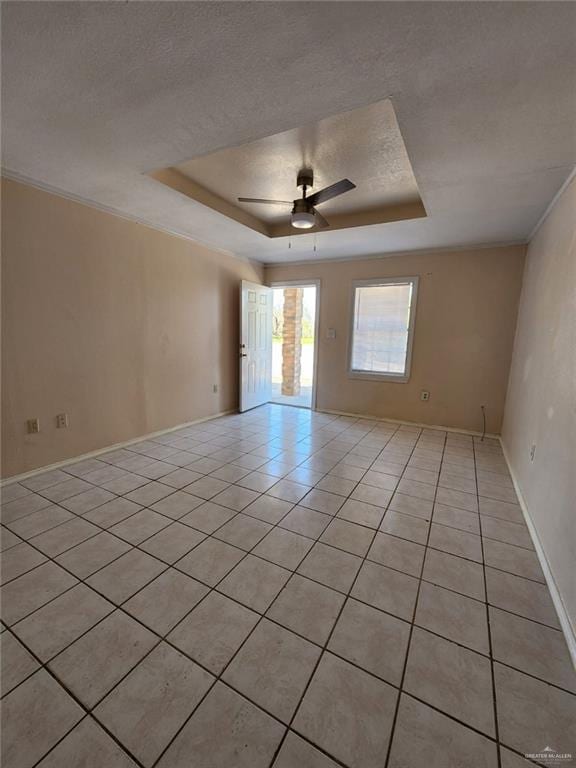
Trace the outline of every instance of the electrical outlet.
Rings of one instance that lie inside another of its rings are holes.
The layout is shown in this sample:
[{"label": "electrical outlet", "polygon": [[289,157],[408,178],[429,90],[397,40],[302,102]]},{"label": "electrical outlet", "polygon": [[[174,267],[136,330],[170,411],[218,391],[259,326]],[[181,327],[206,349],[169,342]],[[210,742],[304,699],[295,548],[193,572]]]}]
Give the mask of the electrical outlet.
[{"label": "electrical outlet", "polygon": [[430,392],[425,390],[422,390],[421,393],[421,401],[428,401],[430,398]]},{"label": "electrical outlet", "polygon": [[218,386],[219,385],[215,384],[213,386],[213,393],[217,393],[218,391]]},{"label": "electrical outlet", "polygon": [[534,445],[533,443],[530,450],[530,461],[533,462],[535,457],[536,447],[535,443]]},{"label": "electrical outlet", "polygon": [[27,420],[27,434],[36,434],[40,432],[40,424],[38,418],[35,418]]},{"label": "electrical outlet", "polygon": [[56,417],[56,427],[60,429],[61,428],[67,428],[69,425],[69,419],[67,414],[65,413],[61,413],[63,414],[58,414]]},{"label": "electrical outlet", "polygon": [[336,337],[336,329],[332,328],[328,328],[326,334],[326,338],[329,339],[335,339]]}]

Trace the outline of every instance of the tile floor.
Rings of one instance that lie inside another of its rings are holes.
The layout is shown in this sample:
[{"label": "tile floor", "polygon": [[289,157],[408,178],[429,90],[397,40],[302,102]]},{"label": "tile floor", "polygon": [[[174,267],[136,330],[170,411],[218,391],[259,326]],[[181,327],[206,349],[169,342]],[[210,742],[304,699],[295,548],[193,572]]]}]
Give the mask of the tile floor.
[{"label": "tile floor", "polygon": [[2,599],[3,768],[119,767],[200,768],[521,768],[532,763],[522,757],[547,748],[576,754],[576,678],[498,443],[442,431],[326,415],[271,404],[251,412],[202,423],[31,478],[3,488]]}]

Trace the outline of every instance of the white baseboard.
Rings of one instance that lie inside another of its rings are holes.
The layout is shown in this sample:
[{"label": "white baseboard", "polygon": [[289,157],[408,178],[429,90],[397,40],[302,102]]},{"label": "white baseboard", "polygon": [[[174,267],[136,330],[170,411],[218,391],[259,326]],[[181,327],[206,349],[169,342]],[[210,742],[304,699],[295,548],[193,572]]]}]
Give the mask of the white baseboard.
[{"label": "white baseboard", "polygon": [[555,580],[544,549],[533,521],[507,453],[504,443],[500,437],[500,442],[524,518],[527,526],[549,590],[568,648],[573,664],[576,670],[576,630],[573,625]]},{"label": "white baseboard", "polygon": [[[437,425],[410,421],[400,420],[387,417],[368,415],[323,408],[316,408],[315,412],[344,416],[373,421],[385,422],[428,429],[437,430],[481,437],[482,433],[478,431],[469,430],[441,425]],[[484,438],[500,440],[500,436],[491,433],[486,433]]]},{"label": "white baseboard", "polygon": [[98,456],[142,441],[148,439],[173,432],[191,426],[195,425],[237,412],[237,409],[230,409],[218,413],[188,422],[177,425],[173,427],[142,435],[138,437],[122,442],[111,445],[58,462],[47,465],[16,475],[6,478],[0,480],[0,487],[24,480],[42,473],[74,464],[86,459],[93,458]]}]

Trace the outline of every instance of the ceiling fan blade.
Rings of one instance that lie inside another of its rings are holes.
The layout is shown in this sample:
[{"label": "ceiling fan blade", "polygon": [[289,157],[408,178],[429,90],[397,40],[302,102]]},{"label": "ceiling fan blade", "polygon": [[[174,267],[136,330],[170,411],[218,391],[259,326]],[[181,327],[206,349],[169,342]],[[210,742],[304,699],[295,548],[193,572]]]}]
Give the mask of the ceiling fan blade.
[{"label": "ceiling fan blade", "polygon": [[325,228],[330,226],[328,221],[320,214],[318,210],[314,209],[313,211],[315,216],[315,225],[319,228]]},{"label": "ceiling fan blade", "polygon": [[306,198],[307,202],[314,207],[331,199],[355,188],[357,186],[347,179],[343,179],[313,194]]},{"label": "ceiling fan blade", "polygon": [[240,202],[254,203],[263,204],[291,205],[293,205],[293,201],[276,200],[253,198],[249,198],[239,197],[238,200]]}]

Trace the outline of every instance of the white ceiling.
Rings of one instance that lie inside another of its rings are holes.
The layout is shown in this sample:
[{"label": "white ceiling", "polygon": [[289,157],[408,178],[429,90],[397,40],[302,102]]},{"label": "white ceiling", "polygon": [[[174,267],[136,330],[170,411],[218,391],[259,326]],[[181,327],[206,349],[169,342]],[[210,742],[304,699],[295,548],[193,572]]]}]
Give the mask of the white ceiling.
[{"label": "white ceiling", "polygon": [[313,184],[308,195],[347,176],[357,185],[356,189],[322,204],[321,213],[332,221],[340,213],[355,213],[397,204],[420,202],[418,190],[390,100],[386,99],[366,107],[350,111],[246,144],[199,157],[178,166],[178,170],[218,196],[268,223],[289,222],[291,206],[257,205],[237,202],[238,195],[242,196],[291,201],[301,196],[302,190],[297,188],[297,174],[303,168],[312,168],[314,172]]},{"label": "white ceiling", "polygon": [[[560,2],[223,2],[8,2],[2,4],[3,72],[3,166],[9,174],[237,254],[266,262],[359,256],[418,249],[524,241],[576,162],[576,4]],[[391,98],[428,218],[317,234],[317,253],[312,252],[313,235],[294,238],[289,251],[286,238],[270,239],[156,182],[144,173],[309,123],[386,98]]]}]

